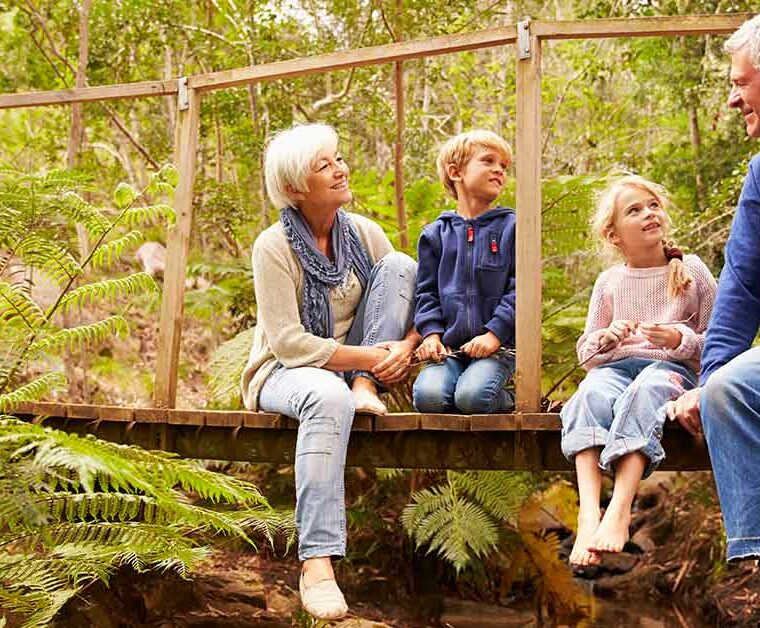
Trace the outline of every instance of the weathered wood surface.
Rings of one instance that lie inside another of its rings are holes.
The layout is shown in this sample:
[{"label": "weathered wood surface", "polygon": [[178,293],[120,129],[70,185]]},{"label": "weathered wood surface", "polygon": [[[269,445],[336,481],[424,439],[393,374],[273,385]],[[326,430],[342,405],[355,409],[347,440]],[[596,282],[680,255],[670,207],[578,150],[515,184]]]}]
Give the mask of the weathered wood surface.
[{"label": "weathered wood surface", "polygon": [[71,104],[75,103],[170,95],[178,93],[178,83],[176,79],[158,81],[140,82],[92,87],[74,88],[51,91],[29,92],[0,95],[0,109],[19,108],[41,106]]},{"label": "weathered wood surface", "polygon": [[185,282],[193,219],[193,191],[196,168],[201,96],[194,90],[188,90],[188,105],[186,109],[179,110],[175,143],[175,155],[179,176],[179,183],[174,197],[176,224],[169,229],[166,265],[160,315],[158,351],[155,377],[154,402],[157,407],[171,408],[175,405],[184,304]]},{"label": "weathered wood surface", "polygon": [[[447,415],[408,414],[358,415],[354,422],[348,453],[348,466],[412,468],[483,469],[554,471],[572,470],[560,451],[560,424],[557,414]],[[91,433],[106,440],[174,451],[184,457],[238,461],[289,464],[294,463],[295,443],[298,424],[295,420],[276,414],[229,411],[130,408],[33,403],[18,408],[15,413],[22,418],[31,420],[38,415],[48,415],[43,424],[76,433]],[[704,441],[693,438],[675,424],[668,423],[662,441],[668,456],[661,468],[665,470],[702,470],[711,468]]]},{"label": "weathered wood surface", "polygon": [[623,37],[680,36],[714,34],[730,34],[740,26],[744,21],[754,16],[751,12],[742,14],[658,16],[646,17],[633,17],[587,20],[559,21],[534,20],[530,26],[534,34],[545,40],[580,39]]},{"label": "weathered wood surface", "polygon": [[530,57],[526,59],[517,58],[516,77],[517,110],[516,115],[516,198],[517,214],[516,235],[516,372],[515,381],[517,410],[521,412],[536,412],[540,409],[541,391],[541,320],[542,316],[541,207],[541,42],[532,31],[531,24],[530,41]]}]

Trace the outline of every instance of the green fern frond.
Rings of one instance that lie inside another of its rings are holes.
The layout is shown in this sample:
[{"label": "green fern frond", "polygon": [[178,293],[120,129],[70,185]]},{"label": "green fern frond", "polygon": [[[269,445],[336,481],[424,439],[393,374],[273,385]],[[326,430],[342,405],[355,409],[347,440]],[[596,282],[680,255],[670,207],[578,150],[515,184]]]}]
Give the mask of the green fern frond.
[{"label": "green fern frond", "polygon": [[172,224],[175,222],[175,212],[171,206],[164,204],[158,204],[144,207],[132,207],[126,210],[121,218],[120,222],[131,228],[141,225],[154,223],[160,220],[165,220]]},{"label": "green fern frond", "polygon": [[159,291],[152,276],[142,271],[126,277],[104,280],[84,285],[66,294],[60,302],[60,309],[65,312],[75,307],[79,308],[105,302],[114,302],[117,298]]},{"label": "green fern frond", "polygon": [[126,337],[130,331],[127,322],[123,317],[115,315],[94,323],[68,328],[60,329],[48,335],[31,345],[29,349],[29,355],[34,356],[44,353],[52,353],[59,354],[68,349],[74,351],[97,343],[104,342],[114,336]]},{"label": "green fern frond", "polygon": [[14,410],[20,403],[37,400],[47,395],[53,390],[66,386],[66,377],[61,373],[54,372],[45,374],[35,380],[20,387],[15,390],[0,396],[0,412],[9,412]]},{"label": "green fern frond", "polygon": [[60,197],[56,207],[60,212],[72,222],[83,225],[87,231],[91,239],[96,240],[103,236],[112,227],[111,223],[105,215],[93,205],[86,201],[74,191],[66,191]]},{"label": "green fern frond", "polygon": [[60,285],[79,275],[82,271],[81,267],[67,248],[48,238],[32,233],[23,238],[17,250],[17,255],[23,260],[26,265],[39,270]]},{"label": "green fern frond", "polygon": [[498,528],[487,512],[480,506],[460,495],[450,477],[448,484],[416,492],[402,514],[401,521],[408,534],[414,539],[417,546],[429,545],[428,551],[437,553],[454,566],[457,571],[463,570],[472,559],[482,556],[496,547],[499,539]]},{"label": "green fern frond", "polygon": [[535,487],[535,479],[532,474],[501,471],[469,471],[451,473],[451,480],[459,489],[464,491],[474,498],[492,515],[498,520],[508,522],[514,525],[524,502],[531,496]]},{"label": "green fern frond", "polygon": [[231,339],[221,344],[214,353],[207,369],[211,405],[215,407],[236,408],[242,407],[242,402],[240,394],[240,379],[253,343],[254,328],[250,328],[238,334]]},{"label": "green fern frond", "polygon": [[122,256],[125,251],[139,245],[144,239],[143,234],[138,231],[134,230],[123,236],[115,239],[101,245],[93,254],[91,261],[93,267],[98,268],[109,267]]},{"label": "green fern frond", "polygon": [[46,323],[46,319],[45,314],[42,310],[26,291],[19,286],[12,286],[0,280],[0,320],[4,324],[9,324],[17,320],[21,321],[30,331],[34,331]]}]

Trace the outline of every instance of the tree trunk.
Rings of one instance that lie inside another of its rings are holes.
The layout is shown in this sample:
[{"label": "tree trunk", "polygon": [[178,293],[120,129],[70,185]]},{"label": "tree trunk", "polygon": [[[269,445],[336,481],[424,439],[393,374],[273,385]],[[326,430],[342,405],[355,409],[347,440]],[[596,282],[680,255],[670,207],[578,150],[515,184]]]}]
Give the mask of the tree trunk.
[{"label": "tree trunk", "polygon": [[[75,87],[80,88],[85,87],[88,61],[88,46],[89,32],[88,23],[92,0],[82,0],[79,18],[79,35],[78,60],[75,81]],[[77,166],[79,159],[79,153],[84,140],[84,128],[82,103],[73,103],[71,110],[71,125],[67,144],[66,165],[69,170]],[[65,371],[69,386],[68,391],[70,401],[76,401],[81,389],[81,397],[84,402],[89,401],[89,388],[86,376],[86,372],[83,368],[81,379],[79,377],[68,349],[64,360]],[[76,228],[80,261],[84,261],[90,253],[89,235],[85,227],[77,223]],[[64,312],[63,319],[63,325],[68,328],[70,324],[70,314]]]},{"label": "tree trunk", "polygon": [[706,198],[706,192],[701,170],[701,135],[699,125],[698,110],[696,104],[690,103],[688,107],[690,138],[693,154],[693,165],[695,181],[696,206],[701,209],[705,208]]}]

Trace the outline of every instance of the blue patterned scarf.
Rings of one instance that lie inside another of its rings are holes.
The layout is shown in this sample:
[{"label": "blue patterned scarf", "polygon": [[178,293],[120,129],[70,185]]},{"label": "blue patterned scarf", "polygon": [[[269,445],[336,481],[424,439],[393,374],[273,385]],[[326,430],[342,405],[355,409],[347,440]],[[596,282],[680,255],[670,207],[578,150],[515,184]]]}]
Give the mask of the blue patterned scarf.
[{"label": "blue patterned scarf", "polygon": [[354,270],[364,290],[366,286],[372,267],[370,259],[348,214],[342,209],[338,210],[331,232],[334,262],[329,259],[317,248],[315,239],[308,224],[298,210],[287,207],[281,210],[280,219],[290,246],[296,254],[304,270],[303,296],[300,310],[302,323],[308,332],[325,338],[333,337],[334,320],[329,298],[330,289],[343,284],[350,271]]}]

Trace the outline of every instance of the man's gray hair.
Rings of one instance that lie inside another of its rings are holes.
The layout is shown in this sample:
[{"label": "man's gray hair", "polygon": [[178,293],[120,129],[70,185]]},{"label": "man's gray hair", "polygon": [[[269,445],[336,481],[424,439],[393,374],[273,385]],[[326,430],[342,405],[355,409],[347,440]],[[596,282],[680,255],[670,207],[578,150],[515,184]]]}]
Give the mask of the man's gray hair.
[{"label": "man's gray hair", "polygon": [[760,14],[743,23],[729,38],[724,45],[724,50],[731,54],[747,47],[750,61],[757,69],[760,69]]}]

